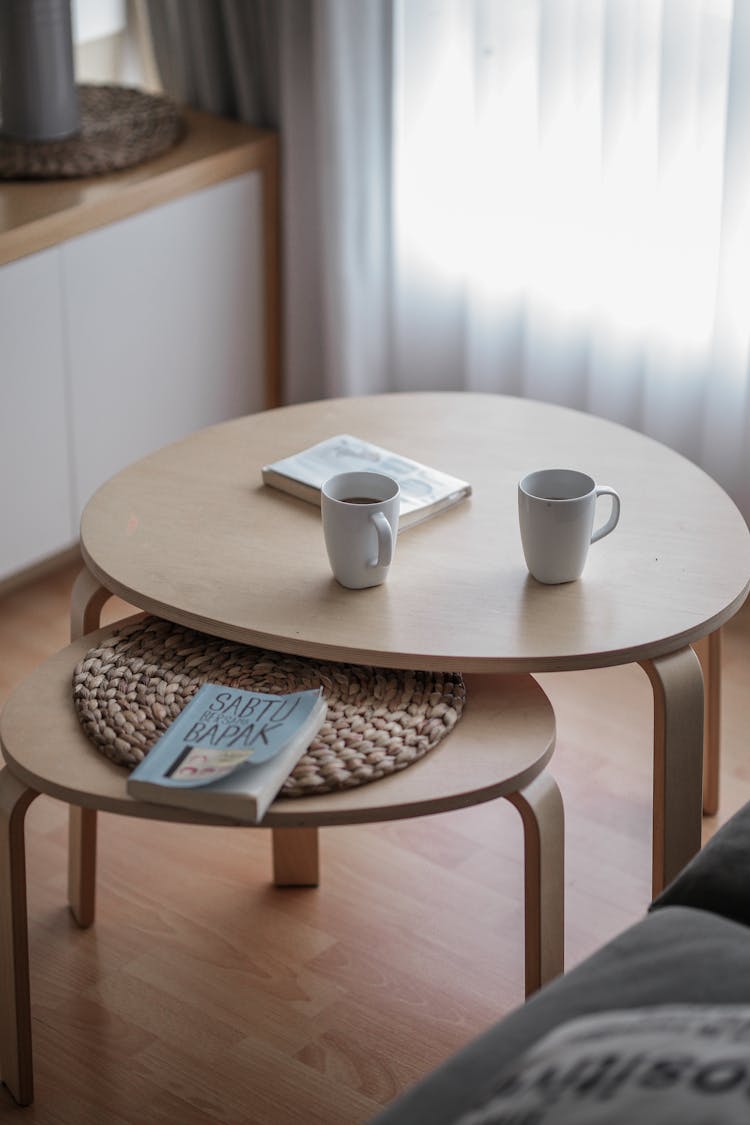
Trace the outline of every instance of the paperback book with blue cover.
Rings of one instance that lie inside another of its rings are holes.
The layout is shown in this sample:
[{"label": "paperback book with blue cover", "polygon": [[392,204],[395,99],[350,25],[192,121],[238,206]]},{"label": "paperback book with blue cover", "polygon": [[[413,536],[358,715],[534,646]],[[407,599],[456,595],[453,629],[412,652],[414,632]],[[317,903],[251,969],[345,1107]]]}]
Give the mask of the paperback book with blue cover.
[{"label": "paperback book with blue cover", "polygon": [[276,695],[212,684],[204,684],[129,776],[126,786],[130,795],[137,799],[220,815],[246,823],[259,823],[286,779],[323,725],[327,708],[321,689]]}]

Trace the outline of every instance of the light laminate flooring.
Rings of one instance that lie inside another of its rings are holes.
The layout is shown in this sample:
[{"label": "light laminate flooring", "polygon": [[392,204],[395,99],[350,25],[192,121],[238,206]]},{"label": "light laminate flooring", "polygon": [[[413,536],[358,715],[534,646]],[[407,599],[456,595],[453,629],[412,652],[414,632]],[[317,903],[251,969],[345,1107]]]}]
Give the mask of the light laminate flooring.
[{"label": "light laminate flooring", "polygon": [[[262,830],[202,829],[100,815],[97,921],[89,931],[78,931],[66,908],[67,808],[43,796],[33,803],[26,819],[36,1103],[22,1111],[0,1087],[0,1121],[55,1125],[258,1123],[262,1125],[351,1125],[360,1122],[523,999],[521,824],[515,810],[503,801],[418,820],[324,830],[321,839],[322,883],[318,889],[273,888],[270,884],[270,834]],[[557,713],[558,745],[552,764],[566,807],[566,960],[569,968],[643,914],[650,896],[651,694],[645,675],[635,666],[539,677]],[[0,597],[0,701],[38,662],[67,643],[69,591],[77,568],[68,567]],[[706,837],[750,796],[750,608],[746,605],[724,633],[723,754],[720,815],[703,823]],[[113,600],[105,619],[120,617],[127,607]]]}]

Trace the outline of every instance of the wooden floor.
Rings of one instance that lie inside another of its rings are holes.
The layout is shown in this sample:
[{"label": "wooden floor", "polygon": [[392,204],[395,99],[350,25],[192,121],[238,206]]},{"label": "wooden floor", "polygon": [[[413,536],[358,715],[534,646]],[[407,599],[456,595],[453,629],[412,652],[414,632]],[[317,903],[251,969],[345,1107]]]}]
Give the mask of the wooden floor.
[{"label": "wooden floor", "polygon": [[[322,834],[322,885],[317,889],[276,889],[270,886],[270,836],[262,830],[203,829],[100,816],[98,922],[87,932],[78,931],[65,908],[67,807],[43,796],[32,805],[26,820],[36,1104],[20,1111],[0,1088],[0,1120],[75,1125],[122,1123],[261,1123],[267,1125],[350,1125],[367,1120],[385,1103],[523,998],[521,820],[505,801],[392,825],[329,829]],[[558,748],[551,767],[562,789],[567,815],[567,965],[574,964],[645,912],[650,884],[651,696],[646,676],[635,666],[601,671],[540,676],[558,717]],[[45,656],[66,644],[68,597],[75,570],[70,568],[0,598],[0,701]],[[748,605],[725,630],[721,815],[705,825],[706,837],[750,796],[750,609]],[[110,603],[108,619],[122,613],[122,604]]]}]

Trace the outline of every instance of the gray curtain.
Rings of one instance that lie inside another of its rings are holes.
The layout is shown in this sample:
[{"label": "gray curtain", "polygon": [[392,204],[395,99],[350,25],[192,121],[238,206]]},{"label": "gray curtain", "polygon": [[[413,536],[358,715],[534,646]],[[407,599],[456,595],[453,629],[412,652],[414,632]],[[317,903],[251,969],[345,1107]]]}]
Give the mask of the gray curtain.
[{"label": "gray curtain", "polygon": [[181,103],[260,126],[278,128],[280,121],[280,22],[282,5],[275,0],[148,0],[148,12],[156,62],[165,88]]},{"label": "gray curtain", "polygon": [[284,400],[289,402],[390,389],[390,201],[392,0],[147,0],[156,61],[166,90],[183,103],[254,125],[278,128],[281,140],[284,344]]},{"label": "gray curtain", "polygon": [[310,0],[295,0],[290,4],[268,0],[148,0],[148,12],[156,62],[165,89],[182,104],[239,120],[247,124],[280,130],[282,201],[281,205],[283,302],[283,397],[288,403],[325,397],[321,304],[317,156],[314,138],[313,73],[311,22],[312,13]]}]

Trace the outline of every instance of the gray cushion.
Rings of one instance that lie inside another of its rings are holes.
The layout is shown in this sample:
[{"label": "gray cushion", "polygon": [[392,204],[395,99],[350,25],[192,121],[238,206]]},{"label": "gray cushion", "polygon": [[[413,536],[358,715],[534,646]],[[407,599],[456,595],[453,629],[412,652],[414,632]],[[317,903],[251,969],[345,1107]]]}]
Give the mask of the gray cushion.
[{"label": "gray cushion", "polygon": [[708,910],[750,926],[750,802],[730,818],[675,879],[654,901],[650,909],[654,910],[664,906],[683,905]]},{"label": "gray cushion", "polygon": [[598,1012],[673,1003],[708,1004],[750,1003],[750,937],[745,927],[703,911],[678,907],[656,911],[603,947],[583,963],[551,983],[412,1088],[374,1119],[377,1125],[451,1125],[491,1090],[501,1069],[549,1031],[578,1016]]},{"label": "gray cushion", "polygon": [[519,1057],[500,1075],[495,1092],[458,1120],[455,1125],[510,1125],[523,1122],[535,1125],[634,1125],[706,1125],[717,1121],[724,1125],[747,1125],[750,1115],[750,1005],[702,1006],[668,1005],[585,1016],[560,1026]]}]

